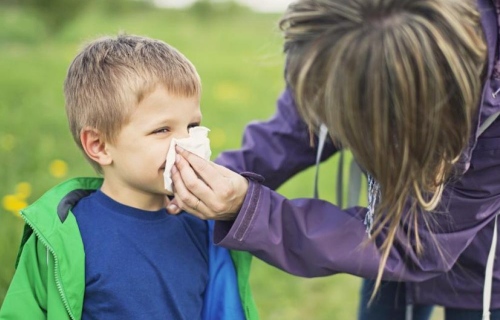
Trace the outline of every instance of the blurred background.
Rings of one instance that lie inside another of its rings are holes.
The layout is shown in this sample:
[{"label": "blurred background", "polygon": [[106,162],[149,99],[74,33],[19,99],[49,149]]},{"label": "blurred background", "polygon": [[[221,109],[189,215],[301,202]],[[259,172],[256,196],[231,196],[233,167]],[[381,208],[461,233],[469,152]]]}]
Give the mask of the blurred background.
[{"label": "blurred background", "polygon": [[[18,212],[41,196],[49,188],[71,177],[96,175],[73,142],[67,127],[62,90],[62,85],[68,65],[82,45],[95,37],[122,32],[143,35],[163,40],[183,52],[197,67],[203,83],[202,111],[204,115],[203,124],[211,129],[210,135],[213,157],[223,150],[238,148],[245,125],[250,121],[267,119],[273,114],[276,99],[284,87],[282,41],[277,22],[290,0],[243,0],[237,1],[185,0],[0,0],[0,182],[0,306],[12,276],[23,225]],[[261,319],[355,319],[360,280],[352,276],[344,275],[313,279],[300,279],[273,268],[255,258],[251,276],[251,283]],[[320,197],[335,202],[338,157],[322,164],[320,171]],[[313,193],[313,169],[296,176],[278,191],[289,197],[310,197]],[[342,172],[347,181],[347,169]]]}]

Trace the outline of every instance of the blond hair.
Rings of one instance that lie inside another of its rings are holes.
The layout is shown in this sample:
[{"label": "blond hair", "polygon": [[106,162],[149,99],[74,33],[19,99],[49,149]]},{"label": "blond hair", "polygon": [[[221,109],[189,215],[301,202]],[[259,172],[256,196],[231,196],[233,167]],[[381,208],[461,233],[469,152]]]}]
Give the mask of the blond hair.
[{"label": "blond hair", "polygon": [[[98,130],[105,141],[113,142],[122,126],[127,123],[129,115],[144,97],[155,89],[157,85],[162,85],[169,93],[184,97],[199,96],[201,92],[201,84],[199,76],[193,64],[182,54],[176,49],[162,41],[134,35],[119,35],[115,37],[101,37],[87,44],[74,59],[69,68],[64,84],[64,88],[66,111],[71,132],[76,143],[83,150],[82,144],[80,140],[80,133],[83,128],[88,127]],[[100,166],[89,158],[84,151],[86,157],[98,172],[102,172]]]},{"label": "blond hair", "polygon": [[480,17],[473,0],[302,0],[290,5],[279,24],[284,33],[287,58],[287,81],[294,93],[300,114],[314,131],[320,123],[325,123],[333,140],[351,150],[356,160],[380,185],[380,201],[375,208],[372,240],[382,233],[386,236],[380,247],[382,255],[375,288],[378,288],[396,233],[404,218],[411,218],[410,232],[415,236],[417,253],[423,252],[418,233],[417,212],[434,210],[441,198],[443,186],[452,171],[453,164],[468,144],[473,117],[480,97],[484,64],[486,59],[486,48],[480,25]]}]

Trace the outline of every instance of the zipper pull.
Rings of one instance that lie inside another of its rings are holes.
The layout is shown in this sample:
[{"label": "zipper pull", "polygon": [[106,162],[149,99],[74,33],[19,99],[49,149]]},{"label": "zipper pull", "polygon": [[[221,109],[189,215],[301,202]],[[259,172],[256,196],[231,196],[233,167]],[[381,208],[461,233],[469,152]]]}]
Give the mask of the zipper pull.
[{"label": "zipper pull", "polygon": [[492,93],[492,97],[495,98],[497,97],[498,93],[500,93],[500,88],[498,89],[494,92]]}]

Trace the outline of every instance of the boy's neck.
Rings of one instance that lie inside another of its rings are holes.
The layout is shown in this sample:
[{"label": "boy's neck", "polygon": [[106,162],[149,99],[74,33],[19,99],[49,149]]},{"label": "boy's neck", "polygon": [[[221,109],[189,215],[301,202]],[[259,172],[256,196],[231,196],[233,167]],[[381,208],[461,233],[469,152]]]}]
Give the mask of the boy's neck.
[{"label": "boy's neck", "polygon": [[156,211],[166,207],[165,206],[166,196],[161,194],[155,194],[141,190],[132,188],[131,186],[125,185],[119,182],[110,182],[109,179],[104,179],[101,189],[102,192],[112,199],[122,204],[135,208],[148,211]]}]

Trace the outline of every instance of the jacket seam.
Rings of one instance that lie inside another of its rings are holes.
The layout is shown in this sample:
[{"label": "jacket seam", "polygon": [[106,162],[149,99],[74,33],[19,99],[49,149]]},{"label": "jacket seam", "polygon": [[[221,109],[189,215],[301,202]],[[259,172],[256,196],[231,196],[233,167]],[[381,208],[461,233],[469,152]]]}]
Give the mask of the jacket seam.
[{"label": "jacket seam", "polygon": [[244,208],[240,214],[243,214],[243,219],[237,229],[235,233],[234,237],[237,241],[242,242],[251,223],[255,214],[258,203],[260,192],[260,185],[256,182],[249,180],[250,188],[250,198],[247,206]]}]

